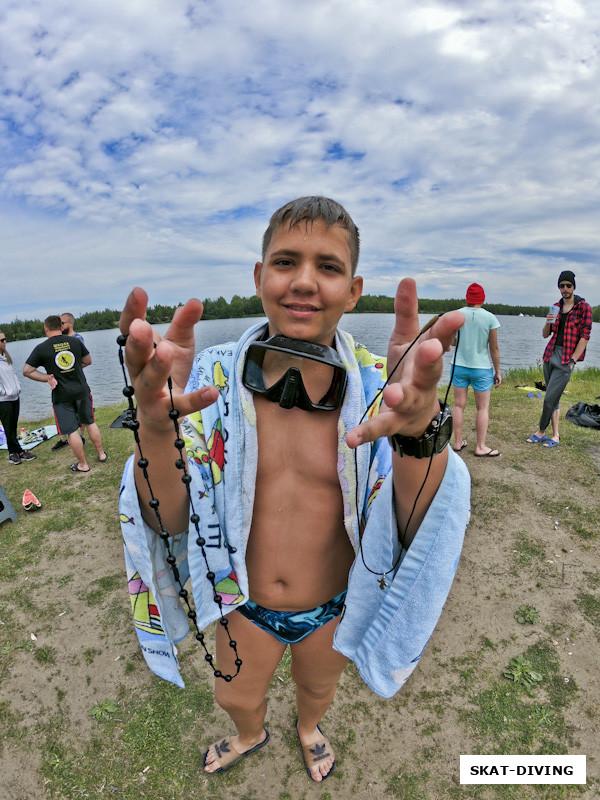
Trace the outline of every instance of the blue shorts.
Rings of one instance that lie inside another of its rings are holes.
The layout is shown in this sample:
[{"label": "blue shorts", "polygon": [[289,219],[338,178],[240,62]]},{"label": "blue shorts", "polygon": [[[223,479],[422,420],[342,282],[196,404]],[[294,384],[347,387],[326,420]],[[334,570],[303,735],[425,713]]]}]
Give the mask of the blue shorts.
[{"label": "blue shorts", "polygon": [[471,368],[455,365],[452,381],[452,385],[458,388],[468,388],[469,384],[473,387],[474,391],[481,392],[486,392],[491,390],[494,384],[494,377],[493,368],[483,369]]},{"label": "blue shorts", "polygon": [[282,612],[265,608],[249,600],[236,610],[241,614],[282,643],[288,645],[296,644],[323,625],[342,614],[347,590],[345,590],[329,601],[316,608],[305,611]]}]

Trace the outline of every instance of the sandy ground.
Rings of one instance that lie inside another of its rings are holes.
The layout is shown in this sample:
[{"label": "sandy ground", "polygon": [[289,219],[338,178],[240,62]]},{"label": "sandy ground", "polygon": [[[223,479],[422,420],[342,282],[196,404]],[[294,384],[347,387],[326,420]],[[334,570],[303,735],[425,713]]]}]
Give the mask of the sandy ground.
[{"label": "sandy ground", "polygon": [[[471,471],[474,485],[473,514],[457,576],[441,620],[416,671],[400,694],[387,702],[375,696],[348,668],[323,725],[340,757],[335,776],[319,787],[307,779],[293,734],[294,712],[292,686],[280,679],[273,681],[267,724],[272,736],[269,746],[230,772],[222,789],[198,773],[198,797],[332,798],[457,797],[464,791],[459,784],[459,755],[476,751],[479,744],[464,717],[478,691],[500,676],[510,660],[538,640],[552,641],[561,663],[561,674],[576,681],[580,691],[565,713],[574,743],[571,752],[587,754],[588,778],[600,780],[600,645],[597,629],[579,612],[576,600],[588,574],[598,574],[597,546],[574,533],[567,510],[561,519],[547,508],[555,499],[570,498],[572,506],[590,506],[590,492],[597,494],[597,474],[588,487],[571,481],[560,467],[566,446],[552,453],[534,453],[519,441],[501,443],[500,459],[475,459],[470,446],[462,454]],[[17,651],[0,677],[0,703],[7,703],[11,713],[22,718],[21,728],[33,735],[37,725],[59,714],[69,725],[74,742],[88,742],[97,724],[88,714],[90,708],[108,697],[147,688],[154,680],[141,660],[128,612],[119,534],[100,524],[87,529],[47,535],[39,564],[3,589],[16,591],[21,600],[10,609],[27,640],[37,648],[50,644],[57,656],[56,664],[39,663],[26,648]],[[35,749],[11,738],[0,754],[0,800],[28,800],[47,796]],[[545,551],[545,557],[522,566],[515,563],[516,538],[522,534]],[[90,606],[84,600],[97,577],[118,576],[105,604]],[[199,749],[231,729],[224,714],[216,708],[212,723],[202,727]],[[190,636],[181,649],[187,679],[204,669]],[[538,625],[518,625],[513,615],[522,603],[536,607],[542,618]],[[407,785],[414,780],[414,794],[394,792],[397,777]],[[573,789],[572,797],[597,797],[599,783],[580,794]],[[102,615],[111,603],[121,609],[107,624]],[[421,795],[418,775],[429,774]],[[465,680],[465,663],[474,667]],[[600,446],[593,453],[600,467]],[[41,619],[35,613],[41,606],[46,610]],[[561,489],[552,489],[559,474]],[[124,669],[133,659],[137,669]],[[31,604],[22,602],[30,591]],[[81,655],[91,652],[91,662]]]}]

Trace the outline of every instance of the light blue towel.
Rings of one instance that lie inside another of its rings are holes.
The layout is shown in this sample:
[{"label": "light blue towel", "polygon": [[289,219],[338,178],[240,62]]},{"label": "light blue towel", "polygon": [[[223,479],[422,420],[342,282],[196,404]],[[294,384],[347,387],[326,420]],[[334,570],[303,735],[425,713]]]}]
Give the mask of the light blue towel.
[{"label": "light blue towel", "polygon": [[[428,513],[396,575],[387,575],[391,585],[384,591],[379,588],[378,577],[365,570],[359,557],[352,568],[344,615],[336,634],[335,647],[355,661],[363,678],[375,692],[387,697],[399,688],[415,666],[435,626],[453,579],[469,511],[469,478],[463,461],[450,451],[448,469]],[[218,402],[182,422],[192,480],[190,491],[203,536],[208,542],[206,550],[227,613],[249,598],[245,554],[252,516],[257,459],[256,417],[251,393],[242,386],[241,375],[246,347],[262,333],[262,325],[247,330],[238,343],[209,348],[197,357],[187,387],[188,392],[203,385],[216,385],[220,391]],[[343,501],[344,525],[356,553],[358,546],[358,518],[356,506],[356,474],[358,478],[359,507],[366,526],[363,537],[365,562],[374,570],[388,571],[398,556],[398,537],[392,502],[391,449],[385,438],[358,448],[356,468],[354,454],[345,441],[345,434],[356,424],[385,381],[385,360],[373,356],[339,330],[334,343],[348,370],[348,387],[338,423],[338,473]],[[121,519],[134,621],[147,664],[158,674],[182,687],[174,645],[187,632],[188,622],[171,575],[164,560],[164,545],[141,519],[133,477],[132,462],[127,463],[121,491]],[[179,567],[184,576],[189,573],[200,629],[220,617],[193,526],[175,541]]]}]

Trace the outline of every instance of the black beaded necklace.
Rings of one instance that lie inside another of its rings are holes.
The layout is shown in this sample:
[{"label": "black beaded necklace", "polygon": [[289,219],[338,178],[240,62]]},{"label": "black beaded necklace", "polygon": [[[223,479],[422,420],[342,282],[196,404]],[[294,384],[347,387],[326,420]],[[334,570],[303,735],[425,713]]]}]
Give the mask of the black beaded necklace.
[{"label": "black beaded necklace", "polygon": [[[119,350],[119,358],[125,384],[123,392],[128,401],[128,414],[122,424],[133,432],[139,458],[137,463],[142,472],[150,494],[149,506],[155,513],[159,529],[158,535],[164,543],[167,554],[166,558],[179,589],[179,595],[187,609],[187,615],[195,627],[195,638],[202,646],[205,652],[205,660],[210,664],[215,677],[229,682],[239,674],[242,663],[237,650],[237,643],[230,635],[227,618],[223,611],[222,598],[215,586],[215,573],[210,569],[205,548],[206,542],[201,534],[199,526],[200,517],[195,511],[190,488],[192,479],[187,469],[186,461],[181,455],[186,443],[181,436],[179,424],[179,413],[174,407],[171,376],[167,382],[171,406],[169,417],[173,421],[175,433],[174,445],[179,455],[174,465],[183,472],[181,479],[186,488],[191,510],[190,520],[194,525],[197,533],[196,544],[201,550],[207,571],[207,578],[213,587],[213,598],[219,609],[220,615],[219,623],[223,626],[236,657],[234,663],[237,669],[233,675],[222,673],[214,664],[215,659],[206,646],[205,635],[199,628],[197,622],[197,613],[190,604],[189,593],[183,586],[171,545],[171,536],[163,525],[159,509],[159,500],[154,494],[147,471],[150,462],[143,455],[138,430],[137,409],[133,401],[134,388],[129,384],[123,351],[128,335],[120,334],[117,339]],[[235,552],[232,547],[229,552]]]}]

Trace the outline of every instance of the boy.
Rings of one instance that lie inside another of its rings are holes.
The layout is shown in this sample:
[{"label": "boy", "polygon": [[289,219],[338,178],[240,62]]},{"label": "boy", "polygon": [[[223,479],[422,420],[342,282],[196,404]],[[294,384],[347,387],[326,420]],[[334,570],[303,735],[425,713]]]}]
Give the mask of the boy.
[{"label": "boy", "polygon": [[[451,583],[468,515],[468,476],[461,460],[448,453],[446,420],[432,439],[431,423],[442,418],[436,389],[442,370],[442,356],[464,319],[459,313],[445,314],[408,354],[383,395],[385,403],[363,423],[357,424],[385,381],[385,362],[372,356],[336,328],[341,315],[354,307],[362,291],[362,279],[355,274],[359,248],[358,230],[343,208],[327,198],[307,197],[289,203],[274,214],[263,240],[263,258],[253,269],[256,288],[269,323],[247,331],[237,344],[208,349],[194,362],[193,328],[203,309],[194,299],[178,310],[164,339],[153,349],[153,331],[145,321],[146,295],[136,288],[129,297],[121,319],[121,331],[128,334],[126,357],[137,400],[140,440],[151,484],[160,488],[160,513],[164,528],[172,534],[191,529],[189,547],[175,536],[178,564],[189,563],[200,627],[219,616],[210,606],[212,590],[202,582],[189,505],[179,471],[173,466],[173,433],[166,379],[171,374],[175,407],[180,415],[190,461],[191,497],[210,550],[211,571],[240,587],[225,600],[229,632],[244,663],[233,681],[216,680],[216,699],[234,721],[238,733],[218,739],[205,753],[205,772],[217,773],[267,743],[269,736],[264,726],[267,687],[288,643],[292,654],[291,674],[296,685],[297,729],[307,772],[320,783],[334,768],[334,752],[318,725],[334,696],[339,678],[350,656],[371,688],[388,697],[409,677],[432,630]],[[163,557],[150,529],[158,530],[156,516],[148,506],[149,490],[141,469],[129,463],[123,480],[121,512],[130,580],[142,581],[160,608],[162,649],[142,643],[148,664],[159,674],[182,685],[171,655],[177,634],[166,618],[177,611],[177,590],[168,586]],[[419,331],[414,281],[402,281],[396,297],[396,322],[387,358],[394,366]],[[344,363],[348,378],[341,407],[330,404],[325,371],[336,356]],[[235,655],[222,625],[216,627],[217,664],[222,673],[235,674]],[[309,352],[336,348],[328,364],[282,355],[282,340]],[[430,507],[431,548],[424,532],[419,540],[431,554],[423,571],[423,554],[413,547],[397,565]],[[386,436],[395,436],[395,446],[415,455],[392,455]],[[368,643],[371,630],[384,642]],[[249,374],[258,363],[257,381]],[[179,636],[186,632],[183,618]]]}]

